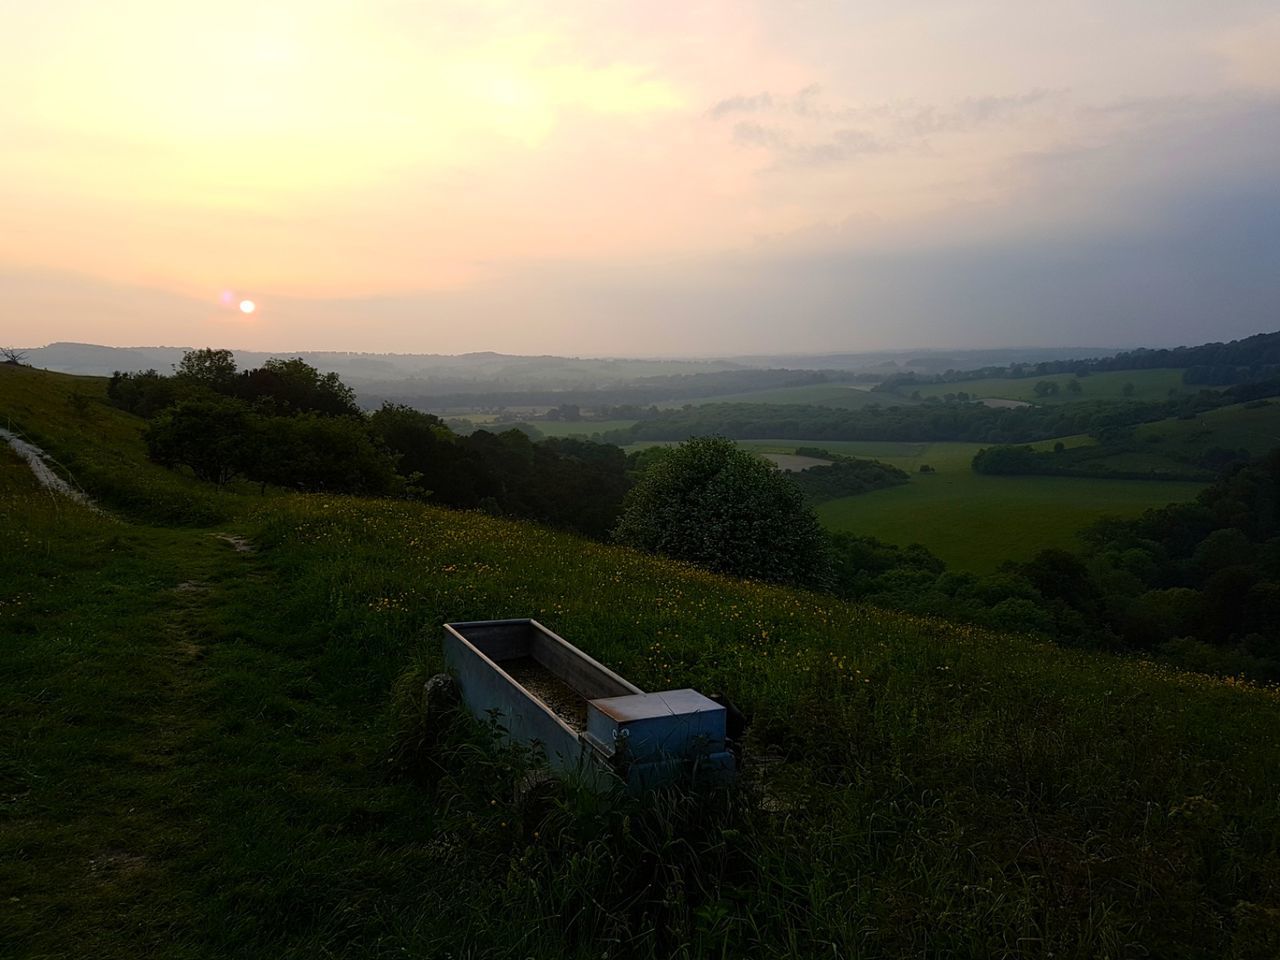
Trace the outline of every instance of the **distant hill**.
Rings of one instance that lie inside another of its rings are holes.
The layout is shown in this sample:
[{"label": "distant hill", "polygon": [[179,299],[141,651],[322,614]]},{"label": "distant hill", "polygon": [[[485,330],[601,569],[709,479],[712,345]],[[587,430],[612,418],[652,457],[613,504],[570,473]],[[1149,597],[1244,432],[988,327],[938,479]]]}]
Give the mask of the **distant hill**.
[{"label": "distant hill", "polygon": [[[720,358],[606,358],[510,355],[492,352],[458,354],[376,353],[301,350],[269,352],[233,349],[240,367],[257,366],[272,356],[299,356],[321,369],[334,370],[347,381],[448,380],[498,380],[526,386],[573,382],[582,387],[634,379],[753,369],[825,370],[869,374],[868,382],[895,373],[911,370],[925,374],[997,364],[1043,362],[1112,356],[1116,350],[1103,348],[1028,348],[985,350],[872,352],[789,355],[732,356]],[[117,347],[71,342],[57,342],[25,350],[31,365],[62,373],[107,376],[116,371],[131,372],[154,368],[164,374],[193,346],[155,346]]]}]

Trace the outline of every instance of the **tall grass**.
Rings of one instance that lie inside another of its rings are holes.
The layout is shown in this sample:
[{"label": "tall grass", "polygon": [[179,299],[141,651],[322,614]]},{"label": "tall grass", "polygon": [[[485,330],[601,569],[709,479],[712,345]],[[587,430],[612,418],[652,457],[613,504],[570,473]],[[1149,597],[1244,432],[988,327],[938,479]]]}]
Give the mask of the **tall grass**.
[{"label": "tall grass", "polygon": [[[746,782],[766,781],[762,795],[745,789],[719,807],[667,805],[617,814],[647,831],[643,843],[587,816],[587,830],[573,843],[547,824],[505,849],[501,837],[529,819],[497,784],[470,794],[459,777],[456,795],[497,812],[469,824],[468,850],[488,850],[490,866],[468,897],[487,918],[471,935],[503,944],[517,929],[551,952],[579,946],[579,923],[649,956],[716,943],[731,955],[775,951],[780,955],[1124,955],[1144,948],[1158,955],[1232,950],[1238,904],[1273,901],[1279,819],[1270,785],[1278,754],[1275,692],[944,624],[835,603],[824,597],[739,582],[530,527],[412,505],[313,497],[276,505],[259,517],[269,557],[299,589],[298,602],[326,618],[328,639],[317,669],[375,701],[409,662],[420,676],[440,668],[439,629],[444,620],[534,615],[648,690],[687,685],[728,694],[751,716]],[[664,863],[683,879],[669,890],[660,880]],[[657,871],[637,879],[633,859]]]},{"label": "tall grass", "polygon": [[[202,529],[122,522],[49,499],[13,457],[0,461],[0,885],[7,897],[0,952],[12,956],[583,957],[1274,957],[1280,937],[1280,726],[1276,691],[835,602],[827,597],[730,580],[536,527],[406,503],[229,493],[215,501],[224,529],[251,537],[258,552],[240,555]],[[688,686],[729,695],[751,718],[742,780],[732,790],[625,797],[539,776],[532,759],[456,712],[421,709],[421,682],[440,669],[443,621],[533,615],[646,689]],[[109,507],[135,496],[127,516],[158,522],[155,500],[202,493],[140,460],[133,421],[107,408],[69,403],[56,383],[26,400],[23,429],[91,468],[81,481]]]}]

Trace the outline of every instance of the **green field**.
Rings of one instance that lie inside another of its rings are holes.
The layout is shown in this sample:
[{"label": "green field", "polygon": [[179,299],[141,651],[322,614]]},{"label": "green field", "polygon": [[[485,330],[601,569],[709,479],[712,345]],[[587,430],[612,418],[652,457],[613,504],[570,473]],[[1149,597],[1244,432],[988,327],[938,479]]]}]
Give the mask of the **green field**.
[{"label": "green field", "polygon": [[[1171,391],[1194,392],[1200,388],[1183,385],[1181,369],[1152,369],[1095,373],[1078,379],[1073,373],[1023,378],[998,378],[925,385],[902,389],[909,394],[917,389],[921,397],[938,396],[963,392],[978,398],[996,398],[1035,403],[1060,403],[1093,400],[1124,400],[1124,386],[1131,383],[1135,389],[1130,400],[1166,400]],[[1058,395],[1043,398],[1035,396],[1034,387],[1043,380],[1056,383],[1060,386]],[[1078,380],[1082,389],[1081,394],[1073,394],[1066,389],[1068,382]]]},{"label": "green field", "polygon": [[[879,460],[897,466],[912,475],[909,484],[823,503],[816,510],[826,528],[854,532],[901,545],[921,543],[958,570],[988,573],[1007,560],[1023,560],[1046,548],[1078,549],[1078,533],[1104,515],[1134,516],[1151,507],[1194,498],[1203,484],[1156,481],[1101,480],[1089,478],[985,476],[973,473],[969,464],[982,445],[956,442],[902,443],[863,441],[746,441],[740,445],[763,452],[790,452],[801,446],[817,446],[832,452]],[[1087,436],[1062,439],[1069,447],[1091,443]],[[919,474],[921,465],[933,466],[935,474]],[[1056,440],[1032,445],[1040,449],[1051,448]]]},{"label": "green field", "polygon": [[1007,560],[1026,560],[1044,548],[1079,549],[1078,533],[1103,516],[1134,516],[1149,508],[1194,498],[1203,484],[1054,477],[1000,477],[939,471],[938,475],[914,476],[908,485],[822,503],[816,511],[827,529],[845,530],[898,544],[921,543],[957,570],[987,574]]},{"label": "green field", "polygon": [[[1279,927],[1269,907],[1280,895],[1280,817],[1273,798],[1280,739],[1276,691],[842,603],[826,596],[740,582],[529,525],[408,502],[234,490],[221,494],[142,459],[141,422],[104,405],[102,383],[0,367],[0,417],[47,447],[110,511],[101,515],[44,493],[9,449],[0,446],[0,544],[0,956],[105,958],[702,957],[1266,956]],[[646,689],[691,686],[728,695],[751,717],[742,782],[729,792],[628,798],[530,778],[526,758],[496,748],[478,725],[421,703],[423,680],[443,667],[438,640],[445,621],[533,615]]]},{"label": "green field", "polygon": [[1206,412],[1191,420],[1170,419],[1138,427],[1135,432],[1135,442],[1140,447],[1145,447],[1164,456],[1196,456],[1213,447],[1244,449],[1257,457],[1280,444],[1280,400],[1271,400],[1247,404],[1230,405]]}]

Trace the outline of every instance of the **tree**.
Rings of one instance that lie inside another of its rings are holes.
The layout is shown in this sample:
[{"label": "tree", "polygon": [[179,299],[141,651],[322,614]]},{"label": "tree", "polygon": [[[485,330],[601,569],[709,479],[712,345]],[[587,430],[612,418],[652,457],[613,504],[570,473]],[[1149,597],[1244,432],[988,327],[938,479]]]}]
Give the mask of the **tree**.
[{"label": "tree", "polygon": [[176,368],[176,377],[203,385],[218,392],[229,393],[235,381],[237,369],[234,356],[230,350],[222,349],[205,348],[186,352]]},{"label": "tree", "polygon": [[720,437],[689,439],[652,464],[626,498],[623,514],[613,534],[616,541],[653,553],[694,563],[715,571],[772,582],[818,585],[828,578],[829,560],[826,538],[813,512],[806,507],[800,490],[792,480],[759,457]]},{"label": "tree", "polygon": [[174,378],[166,377],[152,369],[143,372],[131,373],[114,372],[107,385],[107,396],[113,405],[148,420],[178,400],[179,387]]},{"label": "tree", "polygon": [[243,470],[246,476],[257,481],[303,490],[375,495],[391,492],[398,486],[394,459],[382,444],[372,436],[368,424],[355,418],[331,417],[309,413],[286,417],[255,417],[253,425],[254,435]]},{"label": "tree", "polygon": [[399,404],[385,403],[370,418],[370,427],[386,446],[398,456],[399,470],[412,485],[418,496],[430,495],[433,501],[448,505],[468,508],[479,506],[481,499],[495,495],[496,486],[483,459],[463,445],[463,439],[450,430],[439,417]]},{"label": "tree", "polygon": [[155,418],[143,434],[149,458],[167,467],[187,466],[200,479],[222,486],[244,472],[254,457],[254,436],[251,411],[241,402],[227,398],[206,397],[181,401]]},{"label": "tree", "polygon": [[27,356],[25,352],[11,347],[4,347],[0,349],[0,363],[7,365],[21,366],[26,364],[26,358]]},{"label": "tree", "polygon": [[362,412],[356,402],[354,392],[333,372],[323,374],[300,358],[284,359],[273,358],[265,361],[262,367],[241,374],[233,387],[237,395],[274,414],[315,413],[332,416],[361,416]]},{"label": "tree", "polygon": [[1135,392],[1135,388],[1134,384],[1130,382],[1126,382],[1122,387],[1122,395],[1127,398],[1133,396]]},{"label": "tree", "polygon": [[1067,382],[1066,388],[1068,392],[1074,395],[1079,395],[1083,393],[1083,388],[1079,380],[1080,379],[1072,379]]},{"label": "tree", "polygon": [[1038,381],[1033,388],[1034,395],[1041,398],[1056,396],[1059,392],[1059,384],[1055,381]]}]

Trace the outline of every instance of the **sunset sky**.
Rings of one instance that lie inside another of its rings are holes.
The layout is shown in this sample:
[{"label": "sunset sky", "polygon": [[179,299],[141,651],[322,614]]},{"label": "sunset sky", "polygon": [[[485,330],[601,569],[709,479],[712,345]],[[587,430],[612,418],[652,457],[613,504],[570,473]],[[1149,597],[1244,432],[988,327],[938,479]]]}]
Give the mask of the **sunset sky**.
[{"label": "sunset sky", "polygon": [[325,2],[1,0],[0,38],[0,343],[212,344],[248,348],[657,355],[1002,345],[1122,345],[1194,342],[1280,328],[1280,14],[1274,2],[1184,0],[764,2]]}]

